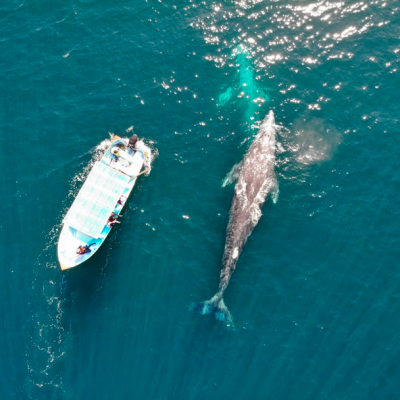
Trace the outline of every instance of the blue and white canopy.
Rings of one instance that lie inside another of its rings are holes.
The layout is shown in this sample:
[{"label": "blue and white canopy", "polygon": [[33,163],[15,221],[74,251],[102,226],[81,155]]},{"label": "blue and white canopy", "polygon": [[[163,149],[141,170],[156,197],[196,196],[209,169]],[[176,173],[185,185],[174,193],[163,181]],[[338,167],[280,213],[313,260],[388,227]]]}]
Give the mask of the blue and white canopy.
[{"label": "blue and white canopy", "polygon": [[64,222],[81,232],[94,238],[98,238],[109,218],[129,181],[130,177],[119,172],[101,162],[97,162],[91,171],[64,220]]}]

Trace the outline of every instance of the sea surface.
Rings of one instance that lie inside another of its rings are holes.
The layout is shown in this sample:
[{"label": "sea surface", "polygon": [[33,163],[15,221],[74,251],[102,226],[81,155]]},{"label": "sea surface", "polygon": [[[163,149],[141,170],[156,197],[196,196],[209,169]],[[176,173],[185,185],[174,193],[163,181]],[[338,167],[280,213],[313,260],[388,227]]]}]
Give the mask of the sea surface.
[{"label": "sea surface", "polygon": [[[0,399],[61,400],[247,400],[395,400],[400,398],[400,126],[400,1],[263,1],[1,0],[0,5],[0,305]],[[133,131],[154,149],[151,174],[140,177],[124,211],[122,220],[98,252],[83,266],[61,273],[57,263],[57,243],[63,219],[96,159],[104,152],[112,134],[129,137]],[[263,214],[241,254],[224,299],[235,320],[231,329],[210,315],[203,316],[189,311],[190,303],[209,299],[217,292],[233,187],[220,187],[229,170],[242,159],[263,118],[272,110],[277,124],[276,174],[279,182],[279,198],[275,205],[269,197],[262,207]]]}]

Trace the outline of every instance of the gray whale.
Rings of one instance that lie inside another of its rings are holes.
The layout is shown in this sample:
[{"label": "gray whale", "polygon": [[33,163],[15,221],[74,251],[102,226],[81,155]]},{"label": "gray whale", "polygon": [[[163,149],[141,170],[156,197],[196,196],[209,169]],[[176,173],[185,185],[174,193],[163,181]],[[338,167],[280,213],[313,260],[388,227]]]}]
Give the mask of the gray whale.
[{"label": "gray whale", "polygon": [[276,135],[274,114],[271,110],[261,124],[258,132],[241,163],[235,166],[225,181],[223,185],[236,181],[232,203],[230,211],[230,215],[223,258],[223,265],[220,276],[219,290],[210,300],[192,304],[191,309],[202,314],[215,313],[215,317],[230,326],[233,326],[233,319],[223,300],[223,294],[229,283],[231,276],[235,269],[238,258],[248,238],[262,215],[261,208],[269,193],[273,192],[274,202],[277,197],[277,183],[275,175],[275,157]]}]

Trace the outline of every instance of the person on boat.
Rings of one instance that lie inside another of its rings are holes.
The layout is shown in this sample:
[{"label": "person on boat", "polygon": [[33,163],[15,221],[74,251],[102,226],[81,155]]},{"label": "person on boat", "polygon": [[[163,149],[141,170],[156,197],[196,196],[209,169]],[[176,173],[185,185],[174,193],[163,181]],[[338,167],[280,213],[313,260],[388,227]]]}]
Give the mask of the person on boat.
[{"label": "person on boat", "polygon": [[109,218],[109,221],[113,219],[117,219],[119,217],[123,217],[119,214],[114,212],[112,212]]},{"label": "person on boat", "polygon": [[124,206],[124,205],[126,201],[126,197],[122,195],[121,196],[118,201],[117,204],[118,205]]},{"label": "person on boat", "polygon": [[91,251],[90,247],[96,243],[91,243],[91,244],[83,246],[79,246],[76,252],[77,254],[81,255],[85,254],[89,252],[91,252]]},{"label": "person on boat", "polygon": [[117,223],[121,223],[116,219],[118,218],[118,214],[112,213],[109,218],[107,224],[108,227],[111,228]]},{"label": "person on boat", "polygon": [[111,153],[112,159],[113,160],[116,162],[119,160],[120,154],[117,148],[113,148],[115,149],[112,149]]},{"label": "person on boat", "polygon": [[120,221],[114,220],[110,220],[112,221],[108,221],[107,225],[110,229],[111,228],[116,224],[118,223],[119,225]]}]

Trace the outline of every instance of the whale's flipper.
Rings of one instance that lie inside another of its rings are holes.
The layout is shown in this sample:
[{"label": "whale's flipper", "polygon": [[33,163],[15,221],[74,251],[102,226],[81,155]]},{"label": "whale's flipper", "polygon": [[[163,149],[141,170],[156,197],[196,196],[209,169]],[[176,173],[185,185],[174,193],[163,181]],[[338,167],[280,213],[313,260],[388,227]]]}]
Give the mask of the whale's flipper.
[{"label": "whale's flipper", "polygon": [[203,315],[210,313],[214,313],[216,319],[221,321],[225,323],[229,326],[233,326],[233,320],[232,316],[229,311],[225,305],[220,293],[218,293],[209,300],[203,302],[193,303],[190,307],[190,309]]},{"label": "whale's flipper", "polygon": [[222,187],[224,187],[233,183],[236,181],[239,175],[242,165],[243,161],[242,161],[239,163],[234,165],[232,169],[227,175],[223,181],[222,183]]}]

